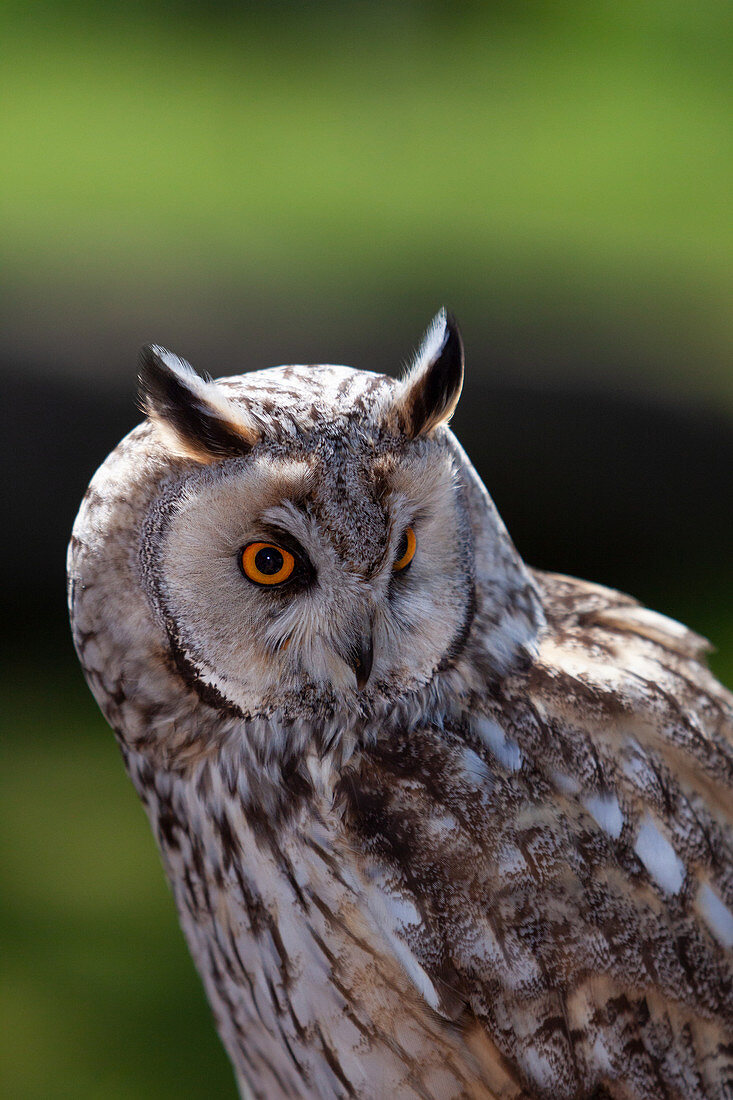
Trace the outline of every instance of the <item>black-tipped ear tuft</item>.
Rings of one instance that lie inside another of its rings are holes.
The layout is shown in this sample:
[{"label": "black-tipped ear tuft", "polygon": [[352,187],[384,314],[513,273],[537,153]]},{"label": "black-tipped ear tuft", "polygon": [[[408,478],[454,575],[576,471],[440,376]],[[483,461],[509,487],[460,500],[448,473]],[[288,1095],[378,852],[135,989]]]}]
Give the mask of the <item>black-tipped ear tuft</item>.
[{"label": "black-tipped ear tuft", "polygon": [[247,416],[246,411],[230,400],[219,386],[201,378],[185,360],[156,345],[148,345],[141,349],[139,360],[139,397],[141,408],[157,426],[167,447],[174,453],[204,463],[247,453],[260,436],[255,425]]},{"label": "black-tipped ear tuft", "polygon": [[399,388],[394,407],[400,429],[410,438],[428,434],[437,427],[448,422],[456,407],[463,383],[464,363],[463,343],[457,323],[449,312],[441,310],[434,319],[424,339],[413,366]]}]

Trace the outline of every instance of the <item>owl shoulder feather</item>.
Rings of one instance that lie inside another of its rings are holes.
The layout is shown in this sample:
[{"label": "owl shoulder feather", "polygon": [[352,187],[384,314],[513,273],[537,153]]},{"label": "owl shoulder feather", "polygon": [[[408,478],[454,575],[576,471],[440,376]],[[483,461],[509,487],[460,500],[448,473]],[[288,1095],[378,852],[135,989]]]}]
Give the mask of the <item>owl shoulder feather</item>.
[{"label": "owl shoulder feather", "polygon": [[383,738],[354,761],[341,786],[347,831],[364,856],[401,937],[432,984],[439,1011],[468,1030],[482,1029],[526,1086],[542,1095],[580,1097],[603,1085],[610,1096],[639,1097],[662,1091],[699,1098],[721,1096],[732,1065],[726,1042],[732,1028],[733,871],[731,821],[733,699],[701,661],[707,648],[698,636],[620,593],[561,576],[535,574],[547,621],[534,663],[476,699],[464,723],[417,726]]}]

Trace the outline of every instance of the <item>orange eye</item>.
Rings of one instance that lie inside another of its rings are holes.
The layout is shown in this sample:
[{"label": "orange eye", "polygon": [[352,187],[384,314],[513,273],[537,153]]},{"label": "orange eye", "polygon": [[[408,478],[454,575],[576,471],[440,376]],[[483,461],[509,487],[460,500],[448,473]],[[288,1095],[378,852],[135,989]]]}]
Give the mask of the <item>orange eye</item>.
[{"label": "orange eye", "polygon": [[408,527],[403,534],[397,552],[397,559],[393,566],[393,571],[400,571],[405,569],[411,562],[414,556],[416,549],[416,537],[412,527]]},{"label": "orange eye", "polygon": [[289,579],[295,568],[295,558],[290,552],[276,545],[264,542],[255,542],[246,546],[241,555],[241,563],[243,571],[248,579],[260,585],[278,585]]}]

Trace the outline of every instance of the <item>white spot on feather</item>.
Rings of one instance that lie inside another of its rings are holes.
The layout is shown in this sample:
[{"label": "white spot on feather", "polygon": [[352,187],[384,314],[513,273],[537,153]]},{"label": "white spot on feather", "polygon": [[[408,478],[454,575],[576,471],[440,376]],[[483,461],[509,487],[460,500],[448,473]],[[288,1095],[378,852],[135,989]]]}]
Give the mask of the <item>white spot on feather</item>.
[{"label": "white spot on feather", "polygon": [[700,887],[697,899],[697,905],[702,916],[715,936],[724,946],[729,948],[733,946],[733,914],[708,884],[704,883]]},{"label": "white spot on feather", "polygon": [[634,849],[649,873],[662,888],[671,893],[676,893],[680,888],[684,879],[685,871],[684,865],[669,842],[660,831],[648,813],[643,819],[638,832]]},{"label": "white spot on feather", "polygon": [[540,1088],[549,1088],[556,1078],[555,1071],[546,1054],[531,1042],[521,1054],[521,1065],[529,1079]]},{"label": "white spot on feather", "polygon": [[557,788],[564,794],[576,794],[580,791],[580,786],[577,780],[573,777],[565,773],[558,770],[551,770],[551,777]]},{"label": "white spot on feather", "polygon": [[522,767],[523,758],[521,750],[516,742],[507,738],[504,732],[497,723],[486,717],[480,717],[475,720],[474,727],[477,734],[482,741],[490,750],[499,763],[509,771],[517,771]]},{"label": "white spot on feather", "polygon": [[449,812],[440,814],[436,814],[430,817],[426,822],[427,827],[428,827],[436,840],[440,841],[456,835],[460,829],[458,822],[455,816]]},{"label": "white spot on feather", "polygon": [[375,866],[370,871],[371,882],[375,889],[370,890],[368,896],[368,907],[407,975],[432,1009],[439,1011],[440,999],[437,990],[426,972],[404,939],[405,930],[422,926],[422,918],[411,898],[392,884],[382,869]]},{"label": "white spot on feather", "polygon": [[613,1073],[613,1065],[608,1048],[604,1040],[605,1038],[602,1033],[598,1033],[595,1038],[592,1047],[590,1048],[591,1062],[590,1063],[609,1074]]},{"label": "white spot on feather", "polygon": [[497,868],[502,881],[519,878],[528,874],[528,869],[526,861],[518,848],[514,845],[507,844],[501,847],[496,857],[497,861]]},{"label": "white spot on feather", "polygon": [[462,767],[463,776],[468,785],[481,789],[491,786],[491,773],[486,763],[478,754],[468,747],[463,747],[460,753],[460,763]]},{"label": "white spot on feather", "polygon": [[583,804],[601,828],[613,838],[619,838],[623,825],[623,815],[617,797],[612,794],[593,794],[586,796],[583,800]]}]

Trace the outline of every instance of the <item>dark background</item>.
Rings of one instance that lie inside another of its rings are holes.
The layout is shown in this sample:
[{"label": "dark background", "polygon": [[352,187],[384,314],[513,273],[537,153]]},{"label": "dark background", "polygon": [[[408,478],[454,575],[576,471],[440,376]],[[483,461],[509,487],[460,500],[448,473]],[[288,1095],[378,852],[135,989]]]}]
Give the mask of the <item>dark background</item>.
[{"label": "dark background", "polygon": [[84,685],[68,638],[63,583],[65,545],[86,481],[136,419],[134,378],[137,350],[146,341],[162,342],[215,376],[293,361],[327,361],[398,373],[438,306],[448,304],[462,324],[467,353],[467,385],[453,425],[488,485],[522,554],[533,564],[623,588],[712,638],[716,672],[733,682],[733,594],[730,581],[733,448],[730,66],[728,3],[637,0],[527,3],[95,3],[0,3],[3,200],[0,206],[0,443],[6,478],[2,600],[6,643],[0,797],[3,959],[0,1093],[15,1097],[233,1097],[233,1082],[181,937],[148,827],[109,734]]}]

